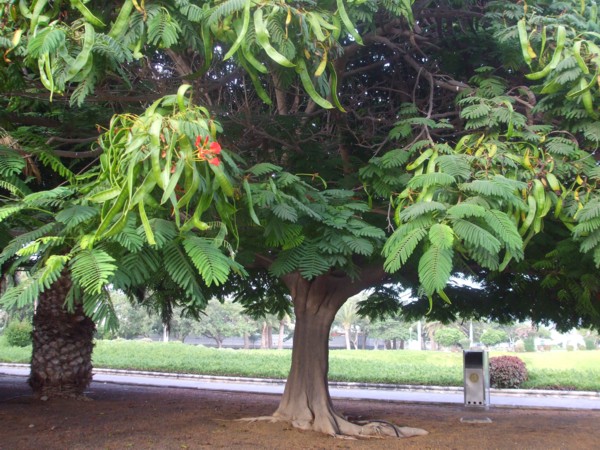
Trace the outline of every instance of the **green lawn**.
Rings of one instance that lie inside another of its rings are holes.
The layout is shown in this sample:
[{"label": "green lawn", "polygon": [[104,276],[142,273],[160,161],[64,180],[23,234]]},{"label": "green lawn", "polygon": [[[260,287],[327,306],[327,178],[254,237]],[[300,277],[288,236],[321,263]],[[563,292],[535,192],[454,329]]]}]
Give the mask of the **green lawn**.
[{"label": "green lawn", "polygon": [[[96,367],[201,374],[272,378],[286,378],[290,366],[291,350],[224,350],[186,345],[176,342],[169,343],[132,341],[97,341],[92,361]],[[461,352],[401,351],[357,351],[335,350],[330,353],[330,380],[402,384],[462,386],[462,356]],[[515,354],[526,363],[531,379],[524,384],[523,388],[556,388],[599,391],[600,387],[600,351],[555,352],[521,353]],[[31,348],[10,348],[0,336],[0,362],[29,362]],[[490,352],[490,356],[497,356],[501,353]]]}]

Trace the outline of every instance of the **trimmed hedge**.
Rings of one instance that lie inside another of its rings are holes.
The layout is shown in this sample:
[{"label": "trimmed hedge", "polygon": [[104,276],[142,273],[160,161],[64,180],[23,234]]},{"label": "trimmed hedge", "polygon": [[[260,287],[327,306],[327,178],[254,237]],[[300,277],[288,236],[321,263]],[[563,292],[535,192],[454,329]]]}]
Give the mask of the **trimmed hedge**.
[{"label": "trimmed hedge", "polygon": [[525,363],[519,358],[515,356],[501,356],[489,358],[489,371],[491,387],[498,388],[519,388],[522,383],[528,379],[528,372]]},{"label": "trimmed hedge", "polygon": [[7,341],[10,346],[19,347],[25,347],[32,344],[32,325],[27,321],[13,321],[8,324],[4,333]]}]

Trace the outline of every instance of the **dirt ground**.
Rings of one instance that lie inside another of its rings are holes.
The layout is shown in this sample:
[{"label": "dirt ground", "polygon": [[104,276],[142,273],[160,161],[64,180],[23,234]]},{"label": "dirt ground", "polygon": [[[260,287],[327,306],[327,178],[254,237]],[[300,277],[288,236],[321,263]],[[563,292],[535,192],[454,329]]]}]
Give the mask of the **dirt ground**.
[{"label": "dirt ground", "polygon": [[[589,411],[491,408],[487,411],[471,411],[455,405],[430,405],[375,401],[335,401],[336,409],[349,417],[359,419],[380,419],[402,425],[428,429],[429,435],[404,439],[341,440],[313,432],[299,431],[284,423],[240,422],[234,419],[268,415],[276,409],[280,397],[271,395],[220,392],[191,389],[172,389],[93,383],[88,392],[90,401],[72,400],[56,400],[44,402],[33,400],[23,378],[0,375],[0,450],[107,449],[400,449],[600,449],[600,411]],[[460,419],[491,419],[491,423],[466,423]]]}]

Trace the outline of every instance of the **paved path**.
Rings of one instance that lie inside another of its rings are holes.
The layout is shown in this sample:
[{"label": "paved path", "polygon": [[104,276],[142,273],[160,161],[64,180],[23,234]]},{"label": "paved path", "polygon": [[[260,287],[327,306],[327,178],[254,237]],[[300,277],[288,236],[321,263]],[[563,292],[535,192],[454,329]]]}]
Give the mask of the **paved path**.
[{"label": "paved path", "polygon": [[[140,372],[119,370],[95,369],[93,382],[163,387],[276,394],[282,394],[285,383],[281,380],[269,380],[228,377],[218,377],[150,372]],[[360,383],[340,383],[330,382],[330,393],[333,398],[354,399],[366,399],[405,402],[464,404],[463,388],[452,387],[410,386],[378,385]],[[560,391],[520,390],[504,390],[492,389],[490,397],[491,406],[498,407],[555,408],[594,410],[600,410],[600,392]],[[0,382],[2,375],[25,377],[29,375],[28,365],[18,365],[0,364]]]}]

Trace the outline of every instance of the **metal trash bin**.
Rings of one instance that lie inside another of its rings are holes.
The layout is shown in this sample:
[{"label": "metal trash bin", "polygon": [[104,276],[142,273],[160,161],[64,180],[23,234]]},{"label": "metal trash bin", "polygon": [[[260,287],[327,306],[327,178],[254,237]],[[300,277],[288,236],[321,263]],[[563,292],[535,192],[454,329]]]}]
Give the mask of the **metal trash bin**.
[{"label": "metal trash bin", "polygon": [[464,405],[467,407],[488,407],[490,399],[489,374],[488,352],[484,350],[469,350],[463,352],[464,370]]}]

